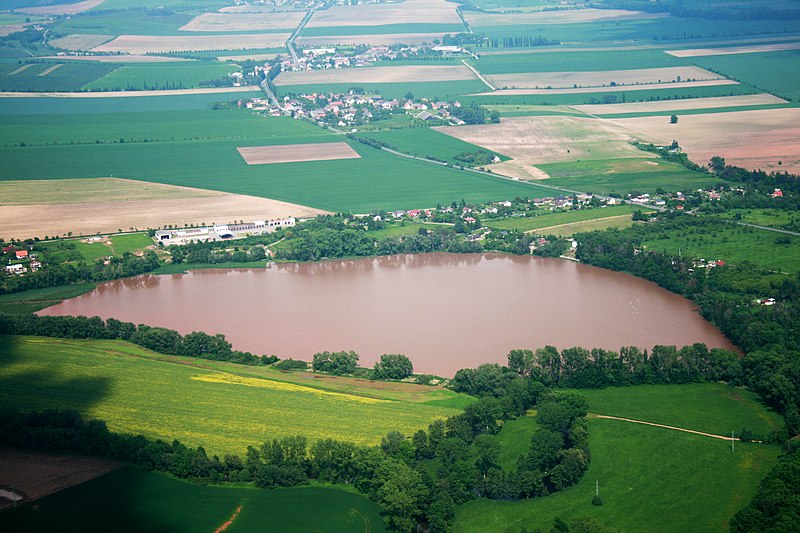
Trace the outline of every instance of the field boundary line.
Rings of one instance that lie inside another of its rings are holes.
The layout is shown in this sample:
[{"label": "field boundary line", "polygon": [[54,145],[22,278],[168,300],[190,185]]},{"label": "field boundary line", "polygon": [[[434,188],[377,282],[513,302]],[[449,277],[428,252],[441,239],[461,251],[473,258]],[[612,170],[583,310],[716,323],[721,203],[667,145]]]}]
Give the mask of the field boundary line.
[{"label": "field boundary line", "polygon": [[719,435],[672,426],[649,422],[621,417],[589,413],[589,418],[607,419],[623,421],[668,429],[704,436],[728,441],[735,440],[740,440],[733,437]]},{"label": "field boundary line", "polygon": [[461,61],[466,67],[472,71],[475,76],[486,85],[493,91],[496,91],[496,87],[495,87],[490,83],[471,65],[462,59]]}]

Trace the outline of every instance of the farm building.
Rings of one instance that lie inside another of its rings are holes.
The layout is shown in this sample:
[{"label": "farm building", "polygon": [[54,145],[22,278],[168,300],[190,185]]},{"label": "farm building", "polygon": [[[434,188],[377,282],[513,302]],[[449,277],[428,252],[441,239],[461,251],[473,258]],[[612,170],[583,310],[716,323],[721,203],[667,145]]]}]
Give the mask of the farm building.
[{"label": "farm building", "polygon": [[193,242],[202,242],[212,240],[218,240],[239,239],[247,236],[273,232],[280,228],[291,227],[296,224],[296,219],[292,217],[267,221],[255,221],[248,223],[214,225],[213,227],[204,227],[168,230],[159,230],[155,232],[156,240],[167,245],[181,245]]}]

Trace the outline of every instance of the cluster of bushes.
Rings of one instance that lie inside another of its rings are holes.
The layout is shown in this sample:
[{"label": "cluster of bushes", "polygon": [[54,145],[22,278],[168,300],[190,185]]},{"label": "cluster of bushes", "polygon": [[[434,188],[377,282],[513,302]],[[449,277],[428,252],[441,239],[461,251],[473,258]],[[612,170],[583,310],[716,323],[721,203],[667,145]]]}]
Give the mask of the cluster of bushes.
[{"label": "cluster of bushes", "polygon": [[243,250],[239,250],[237,245],[235,250],[231,252],[222,249],[218,246],[209,246],[205,243],[193,243],[183,246],[173,246],[170,250],[173,264],[191,263],[204,264],[239,263],[262,261],[266,259],[266,252],[263,246],[251,246],[248,251]]},{"label": "cluster of bushes", "polygon": [[454,156],[454,159],[462,162],[468,166],[478,166],[491,164],[495,156],[492,152],[485,150],[479,150],[476,152],[463,152]]},{"label": "cluster of bushes", "polygon": [[203,332],[194,332],[184,335],[170,329],[124,322],[111,318],[105,321],[98,317],[64,316],[13,315],[0,313],[0,334],[33,335],[62,338],[89,339],[115,339],[124,340],[163,354],[188,356],[251,365],[259,365],[272,364],[279,359],[275,356],[256,356],[251,353],[234,350],[222,334],[210,335]]},{"label": "cluster of bushes", "polygon": [[[352,375],[356,374],[360,377],[381,380],[401,380],[411,376],[413,372],[413,364],[407,356],[400,354],[384,354],[380,357],[380,361],[376,362],[372,370],[363,369],[358,367],[359,355],[352,351],[329,352],[325,351],[314,354],[312,360],[312,371],[341,376]],[[300,368],[299,363],[295,368],[303,370],[307,367]],[[291,368],[282,368],[288,370]]]}]

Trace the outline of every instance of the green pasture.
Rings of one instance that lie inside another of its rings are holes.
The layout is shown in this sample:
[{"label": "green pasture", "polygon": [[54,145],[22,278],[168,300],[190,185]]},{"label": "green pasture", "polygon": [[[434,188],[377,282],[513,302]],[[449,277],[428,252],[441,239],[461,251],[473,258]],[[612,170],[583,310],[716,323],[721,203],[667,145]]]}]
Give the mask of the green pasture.
[{"label": "green pasture", "polygon": [[148,350],[120,341],[74,340],[5,336],[0,351],[0,404],[33,410],[52,409],[75,409],[87,417],[104,419],[112,431],[133,433],[170,441],[176,438],[189,445],[203,445],[211,454],[242,453],[248,445],[258,445],[268,439],[297,434],[307,436],[312,442],[322,438],[332,438],[364,444],[376,444],[390,430],[399,430],[409,435],[436,419],[456,413],[455,409],[417,403],[370,398],[349,393],[330,392],[301,385],[166,362]]},{"label": "green pasture", "polygon": [[16,97],[0,97],[0,114],[3,118],[0,125],[12,115],[46,115],[52,117],[59,115],[97,115],[119,113],[160,112],[187,110],[210,110],[216,102],[234,102],[238,100],[263,96],[262,91],[244,91],[242,92],[215,94],[211,93],[180,95],[134,96],[108,98],[98,92],[89,98]]},{"label": "green pasture", "polygon": [[735,80],[755,86],[784,98],[795,102],[800,101],[800,50],[764,52],[714,56],[692,58],[693,62],[702,68],[711,69]]},{"label": "green pasture", "polygon": [[300,38],[301,43],[303,37],[314,37],[331,36],[335,42],[337,37],[342,37],[348,42],[359,44],[358,35],[389,34],[437,33],[444,34],[448,33],[453,34],[465,31],[464,25],[460,24],[436,23],[398,23],[396,24],[378,24],[370,26],[342,26],[320,27],[305,27],[301,33]]},{"label": "green pasture", "polygon": [[[49,63],[35,63],[21,71],[17,70],[27,65],[17,62],[5,62],[0,64],[0,91],[29,92],[54,91],[74,91],[79,90],[87,84],[110,73],[119,68],[117,65],[103,64],[91,62]],[[45,71],[57,65],[55,70],[48,73]]]},{"label": "green pasture", "polygon": [[498,111],[502,117],[529,116],[550,116],[557,115],[578,116],[585,117],[587,114],[566,106],[527,105],[495,104],[488,104],[483,106],[490,111]]},{"label": "green pasture", "polygon": [[765,268],[787,272],[800,272],[800,256],[797,252],[800,241],[800,237],[734,224],[695,228],[691,227],[684,230],[665,231],[657,235],[652,236],[644,243],[649,249],[698,258],[722,260],[734,264],[749,262]]},{"label": "green pasture", "polygon": [[642,210],[642,208],[628,205],[618,205],[599,208],[545,213],[530,217],[494,219],[482,219],[483,224],[489,227],[502,230],[516,230],[525,232],[548,227],[577,222],[600,219],[632,214],[634,210]]},{"label": "green pasture", "polygon": [[91,291],[96,287],[96,283],[86,283],[55,287],[51,287],[39,289],[33,289],[17,293],[0,295],[0,312],[4,313],[21,314],[35,312],[60,302],[65,299],[72,298]]},{"label": "green pasture", "polygon": [[539,429],[539,427],[533,414],[529,414],[513,420],[505,422],[497,436],[497,439],[500,445],[500,453],[498,457],[498,465],[507,470],[516,470],[518,459],[526,455],[530,448],[530,443],[532,435]]},{"label": "green pasture", "polygon": [[214,531],[225,523],[241,508],[236,518],[226,531],[237,532],[268,529],[272,531],[304,533],[310,531],[324,531],[334,533],[386,532],[380,513],[381,507],[357,493],[333,487],[303,487],[268,490],[197,485],[133,467],[126,466],[102,476],[43,498],[14,510],[3,513],[3,522],[10,530],[19,531],[106,532],[111,530],[122,532],[157,531],[183,532]]},{"label": "green pasture", "polygon": [[122,90],[162,89],[170,88],[177,89],[187,89],[208,85],[213,81],[242,70],[238,66],[225,63],[219,63],[197,62],[198,63],[153,64],[146,66],[124,66],[117,69],[103,77],[85,85],[83,90],[109,90],[113,91]]},{"label": "green pasture", "polygon": [[555,90],[550,94],[510,95],[499,93],[476,96],[477,95],[460,97],[462,104],[475,102],[482,105],[535,106],[553,106],[654,101],[675,100],[712,97],[746,95],[764,92],[742,84],[737,85],[726,85],[695,87],[683,87],[652,89],[643,89],[627,90],[622,86],[616,90],[604,92],[587,92],[563,93]]},{"label": "green pasture", "polygon": [[780,229],[785,229],[796,230],[800,228],[800,214],[795,211],[778,209],[735,209],[727,211],[720,216],[722,216],[747,223]]},{"label": "green pasture", "polygon": [[483,74],[501,74],[525,72],[573,72],[625,70],[683,66],[691,64],[687,59],[675,57],[656,49],[645,49],[641,50],[608,50],[600,51],[534,52],[530,51],[510,54],[482,55],[479,60],[469,59],[470,63]]},{"label": "green pasture", "polygon": [[[515,502],[503,502],[478,499],[457,508],[455,532],[502,532],[517,533],[523,529],[548,531],[556,515],[568,521],[581,517],[591,517],[607,527],[623,532],[727,531],[728,520],[751,499],[759,482],[775,462],[780,450],[777,446],[737,442],[734,454],[728,441],[623,421],[589,418],[589,441],[592,460],[590,468],[578,484],[554,495]],[[677,427],[686,426],[708,432],[730,433],[730,424],[738,433],[744,423],[765,432],[778,427],[780,418],[764,409],[752,393],[718,384],[632,387],[579,391],[586,395],[591,413],[650,420]],[[502,458],[525,448],[535,427],[535,421],[526,417],[513,422],[499,434],[502,444]],[[591,504],[597,482],[603,503],[600,507]]]},{"label": "green pasture", "polygon": [[596,219],[569,223],[555,227],[548,228],[545,233],[559,237],[570,237],[580,232],[601,231],[613,228],[619,229],[628,227],[634,224],[632,218],[628,217],[612,217],[608,218]]},{"label": "green pasture", "polygon": [[541,183],[570,189],[590,192],[598,194],[625,193],[636,191],[643,193],[653,193],[659,188],[669,191],[676,191],[709,187],[719,182],[718,179],[706,174],[690,170],[678,164],[656,159],[607,159],[536,165],[552,177]]},{"label": "green pasture", "polygon": [[786,103],[788,104],[766,104],[756,105],[703,108],[687,110],[683,109],[666,110],[642,112],[624,113],[596,113],[594,115],[609,119],[628,118],[658,116],[668,117],[674,114],[681,115],[689,115],[736,112],[788,108],[798,107],[798,104]]},{"label": "green pasture", "polygon": [[[432,129],[422,128],[397,129],[389,131],[361,133],[360,136],[386,143],[396,150],[412,155],[425,158],[430,156],[457,165],[464,165],[463,161],[456,160],[454,156],[464,153],[475,153],[479,151],[490,151],[486,149]],[[509,159],[501,154],[494,154],[504,159]]]},{"label": "green pasture", "polygon": [[[58,240],[40,243],[47,251],[48,260],[55,262],[63,262],[67,259],[59,256],[64,254],[59,249],[61,242],[73,243],[77,252],[84,260],[92,262],[109,256],[120,257],[125,253],[133,253],[154,245],[152,239],[145,233],[134,233],[117,235],[106,237],[99,241],[89,242],[84,242],[80,239]],[[105,243],[110,241],[110,245]]]},{"label": "green pasture", "polygon": [[241,146],[252,146],[343,141],[343,137],[331,134],[282,137],[269,136],[234,139],[42,146],[0,148],[0,176],[9,179],[47,179],[101,177],[111,176],[272,198],[333,211],[368,212],[383,209],[405,209],[429,207],[463,198],[471,202],[483,202],[518,196],[545,196],[551,191],[530,184],[501,179],[488,175],[464,171],[393,155],[352,141],[348,141],[361,156],[357,159],[257,165],[247,165],[235,149]]},{"label": "green pasture", "polygon": [[[80,15],[66,18],[54,26],[54,31],[60,34],[139,35],[182,35],[178,29],[194,18],[197,13],[178,12],[170,10],[159,11],[155,10],[145,11],[141,2],[137,2],[138,9],[117,10],[89,15]],[[109,9],[101,5],[94,9]],[[198,32],[190,32],[195,36]]]},{"label": "green pasture", "polygon": [[359,87],[370,93],[378,94],[387,99],[396,98],[402,98],[410,92],[417,98],[426,97],[438,100],[473,93],[488,91],[488,86],[479,80],[457,80],[453,81],[384,83],[335,83],[292,85],[281,85],[277,87],[277,96],[319,93],[344,93],[355,87]]}]

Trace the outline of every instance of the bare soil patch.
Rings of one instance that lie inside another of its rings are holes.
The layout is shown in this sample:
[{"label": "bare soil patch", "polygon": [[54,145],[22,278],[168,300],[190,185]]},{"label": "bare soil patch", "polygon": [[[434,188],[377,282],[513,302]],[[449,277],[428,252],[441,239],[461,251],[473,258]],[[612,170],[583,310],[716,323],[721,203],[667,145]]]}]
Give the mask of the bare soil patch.
[{"label": "bare soil patch", "polygon": [[88,50],[101,45],[113,39],[114,35],[86,34],[72,34],[60,38],[54,39],[50,42],[53,46],[67,50]]},{"label": "bare soil patch", "polygon": [[[121,464],[117,462],[102,458],[74,455],[51,454],[3,447],[0,451],[0,483],[9,487],[13,485],[15,493],[24,497],[19,503],[28,502],[69,487],[82,483],[118,468]],[[0,511],[13,507],[13,501],[0,497]]]},{"label": "bare soil patch", "polygon": [[241,87],[203,88],[193,89],[164,90],[130,91],[85,92],[72,93],[74,92],[0,92],[0,97],[32,97],[55,98],[97,98],[120,97],[157,96],[165,96],[199,94],[230,93],[259,91],[261,89],[256,86],[243,86]]},{"label": "bare soil patch", "polygon": [[727,163],[751,169],[785,171],[793,173],[800,173],[800,108],[784,108],[778,109],[699,114],[681,116],[677,124],[671,124],[663,117],[647,117],[607,120],[603,121],[625,128],[643,140],[660,144],[669,144],[674,139],[678,141],[691,160],[699,164],[705,164],[714,156],[724,157]]},{"label": "bare soil patch", "polygon": [[611,86],[612,83],[618,86],[651,83],[660,83],[683,80],[688,81],[724,79],[724,77],[701,68],[693,67],[677,67],[591,72],[558,72],[502,74],[486,75],[489,82],[496,87],[514,89],[525,88],[532,89],[587,87],[596,87]]},{"label": "bare soil patch", "polygon": [[[565,94],[595,93],[604,92],[614,92],[622,89],[619,87],[581,87],[577,88],[530,89],[502,89],[492,92],[478,93],[477,96],[486,95],[532,95]],[[727,85],[738,85],[737,81],[726,79],[717,79],[704,81],[684,82],[656,83],[623,86],[625,91],[685,88]]]},{"label": "bare soil patch", "polygon": [[17,11],[30,14],[45,15],[72,15],[86,11],[102,3],[105,0],[84,0],[84,1],[76,3],[37,7],[23,8],[17,10]]},{"label": "bare soil patch", "polygon": [[121,52],[133,54],[141,54],[180,51],[230,50],[282,47],[291,34],[288,33],[222,35],[198,36],[194,35],[178,36],[122,35],[109,42],[96,47],[91,50],[99,52]]},{"label": "bare soil patch", "polygon": [[374,26],[386,24],[415,23],[443,23],[462,24],[456,12],[456,4],[450,3],[443,0],[406,0],[401,2],[374,4],[346,5],[337,5],[323,11],[317,11],[306,26],[311,28],[320,27],[353,26]]},{"label": "bare soil patch", "polygon": [[800,49],[800,43],[795,42],[793,43],[785,43],[757,45],[728,47],[695,49],[664,51],[668,54],[681,58],[690,57],[725,55],[753,53],[790,50],[795,50]]},{"label": "bare soil patch", "polygon": [[582,23],[604,21],[613,21],[637,19],[650,19],[667,17],[669,15],[662,13],[649,13],[637,11],[594,9],[589,8],[557,11],[544,11],[524,13],[509,13],[497,14],[466,11],[464,13],[470,24],[477,27],[484,26],[518,25],[523,24],[559,24]]},{"label": "bare soil patch", "polygon": [[442,39],[442,33],[398,33],[396,34],[368,34],[346,35],[303,37],[302,36],[296,40],[302,46],[309,46],[313,47],[331,45],[355,45],[362,44],[374,46],[382,45],[403,44],[416,44],[428,42],[432,42],[436,39]]},{"label": "bare soil patch", "polygon": [[300,11],[286,11],[284,12],[236,13],[206,13],[198,16],[179,29],[184,31],[207,32],[261,31],[286,29],[291,30],[298,26],[305,13]]},{"label": "bare soil patch", "polygon": [[7,239],[60,235],[70,231],[77,235],[89,235],[113,232],[131,227],[141,229],[175,225],[229,222],[235,220],[264,220],[287,217],[312,217],[326,212],[305,206],[269,199],[182,187],[114,178],[94,178],[88,179],[13,181],[0,182],[0,237]]},{"label": "bare soil patch", "polygon": [[64,65],[62,64],[57,64],[47,68],[41,72],[36,75],[39,77],[43,77],[48,75],[54,71]]},{"label": "bare soil patch", "polygon": [[426,82],[476,79],[474,73],[464,65],[456,66],[410,66],[388,67],[364,67],[337,69],[283,72],[276,77],[274,81],[277,86],[328,83],[381,83]]},{"label": "bare soil patch", "polygon": [[247,147],[240,147],[236,149],[248,165],[255,165],[294,162],[351,159],[362,157],[345,142],[335,142],[332,143],[292,144],[282,145]]},{"label": "bare soil patch", "polygon": [[639,158],[648,157],[629,143],[636,138],[625,128],[610,122],[592,118],[561,116],[517,117],[502,119],[500,124],[448,127],[438,127],[433,129],[460,139],[509,156],[512,160],[488,166],[495,172],[527,180],[548,177],[540,170],[531,167],[539,164],[586,160],[610,159],[632,157]]},{"label": "bare soil patch", "polygon": [[164,56],[152,55],[137,55],[125,54],[123,55],[81,55],[53,56],[43,56],[44,59],[72,60],[77,61],[91,61],[105,63],[150,63],[173,62],[179,62],[196,61],[192,59]]},{"label": "bare soil patch", "polygon": [[615,104],[582,105],[572,106],[573,108],[588,114],[605,114],[628,113],[657,112],[675,110],[683,110],[706,109],[761,105],[784,104],[788,101],[769,94],[752,95],[720,97],[698,98],[682,100],[642,102]]}]

